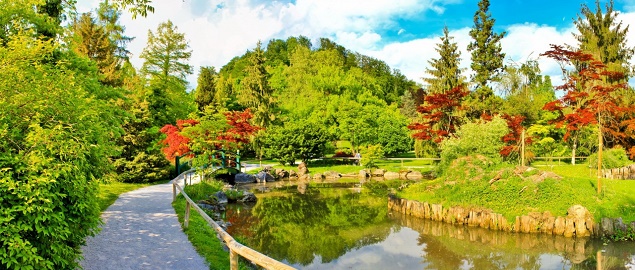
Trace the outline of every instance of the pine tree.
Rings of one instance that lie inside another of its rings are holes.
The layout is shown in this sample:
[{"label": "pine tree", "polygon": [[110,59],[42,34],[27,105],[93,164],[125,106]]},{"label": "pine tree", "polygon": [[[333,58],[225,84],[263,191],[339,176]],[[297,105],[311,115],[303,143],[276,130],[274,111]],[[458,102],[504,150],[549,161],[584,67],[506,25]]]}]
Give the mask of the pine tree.
[{"label": "pine tree", "polygon": [[431,68],[425,70],[427,74],[431,75],[431,77],[423,78],[424,81],[429,84],[427,89],[429,93],[433,94],[446,92],[464,83],[466,79],[461,74],[463,70],[459,68],[460,60],[460,53],[456,42],[452,42],[453,37],[449,36],[449,31],[446,25],[443,30],[444,36],[440,37],[441,43],[437,44],[437,48],[435,49],[439,54],[440,58],[427,61],[430,64]]},{"label": "pine tree", "polygon": [[[629,26],[616,21],[618,14],[613,7],[615,1],[611,0],[606,4],[604,13],[600,5],[600,1],[596,0],[596,9],[594,13],[586,4],[582,4],[581,13],[574,22],[579,34],[573,34],[578,42],[578,49],[591,54],[597,59],[601,61],[607,66],[607,70],[625,73],[627,75],[623,80],[627,82],[632,73],[628,63],[635,53],[635,48],[628,47],[626,38],[629,28]],[[581,70],[583,66],[577,65],[577,69]]]},{"label": "pine tree", "polygon": [[163,79],[167,79],[170,75],[180,80],[185,84],[186,75],[192,74],[192,66],[187,63],[191,56],[191,51],[183,33],[179,33],[177,27],[169,20],[160,24],[157,29],[156,34],[151,31],[148,32],[148,41],[147,46],[142,52],[140,56],[145,61],[142,67],[142,72],[148,76]]},{"label": "pine tree", "polygon": [[274,104],[273,89],[269,86],[268,79],[268,74],[265,65],[264,53],[261,46],[261,42],[259,41],[256,48],[251,54],[249,58],[250,64],[246,69],[246,76],[241,82],[241,87],[239,97],[239,102],[244,105],[252,108],[253,114],[253,120],[255,124],[261,127],[267,127],[275,118],[273,111]]},{"label": "pine tree", "polygon": [[72,26],[73,36],[73,40],[71,46],[76,53],[83,55],[96,62],[98,68],[103,77],[100,81],[105,84],[113,86],[122,84],[117,72],[120,68],[120,62],[115,55],[115,47],[109,38],[108,34],[103,26],[99,25],[90,13],[83,13],[80,17]]},{"label": "pine tree", "polygon": [[496,97],[488,83],[498,80],[499,73],[503,71],[503,61],[505,57],[500,42],[506,33],[504,32],[498,34],[493,31],[495,20],[491,16],[489,9],[490,4],[488,0],[481,0],[478,4],[479,8],[474,17],[474,26],[469,33],[473,40],[468,46],[468,51],[470,51],[472,60],[471,68],[475,73],[472,77],[472,81],[475,85],[475,89],[472,95],[471,110],[475,113],[491,113],[493,108],[499,107],[500,103],[500,98]]},{"label": "pine tree", "polygon": [[216,81],[218,75],[214,67],[206,67],[202,66],[200,69],[199,76],[197,81],[198,83],[195,94],[195,101],[197,104],[200,112],[204,112],[205,107],[214,103],[214,98],[216,94]]}]

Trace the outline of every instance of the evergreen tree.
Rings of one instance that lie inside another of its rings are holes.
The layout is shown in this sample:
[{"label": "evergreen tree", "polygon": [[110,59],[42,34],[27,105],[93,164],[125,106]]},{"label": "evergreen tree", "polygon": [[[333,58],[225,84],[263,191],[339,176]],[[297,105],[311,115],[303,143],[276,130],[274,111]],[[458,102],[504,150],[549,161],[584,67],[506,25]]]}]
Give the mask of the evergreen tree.
[{"label": "evergreen tree", "polygon": [[427,74],[431,75],[431,77],[423,78],[424,81],[430,85],[427,88],[430,94],[444,93],[464,83],[466,79],[462,75],[462,70],[459,66],[461,58],[460,57],[460,53],[456,42],[452,42],[453,37],[449,36],[449,31],[446,25],[443,30],[444,36],[440,37],[441,43],[437,44],[437,48],[435,49],[439,54],[439,58],[430,60],[428,62],[432,68],[426,69]]},{"label": "evergreen tree", "polygon": [[469,33],[473,40],[468,46],[468,51],[470,51],[472,60],[471,68],[475,73],[472,77],[472,81],[475,85],[475,89],[471,95],[471,110],[473,114],[492,113],[492,109],[500,106],[500,98],[494,95],[492,88],[487,84],[498,80],[499,73],[503,71],[503,61],[505,57],[500,42],[506,33],[504,32],[498,34],[494,32],[494,27],[495,19],[491,18],[489,10],[490,3],[489,0],[481,0],[478,4],[479,8],[474,17],[474,26]]},{"label": "evergreen tree", "polygon": [[72,28],[73,36],[71,44],[72,49],[77,53],[85,56],[92,60],[96,63],[99,70],[104,76],[99,80],[104,84],[113,86],[121,84],[120,78],[117,72],[120,68],[120,62],[115,56],[115,47],[109,38],[108,34],[103,26],[99,25],[90,13],[84,13],[73,23]]},{"label": "evergreen tree", "polygon": [[140,57],[145,59],[141,72],[149,78],[151,91],[156,92],[160,91],[165,92],[165,99],[161,99],[161,104],[155,104],[151,101],[150,107],[155,109],[151,113],[161,115],[155,119],[168,122],[156,122],[155,125],[161,127],[166,124],[172,124],[178,119],[185,119],[189,113],[195,110],[195,104],[193,98],[186,91],[187,81],[185,80],[187,75],[192,73],[192,68],[188,63],[191,53],[183,33],[179,33],[177,28],[169,19],[167,22],[161,23],[158,27],[156,34],[149,30],[147,47],[143,51]]},{"label": "evergreen tree", "polygon": [[[628,81],[632,73],[629,63],[635,52],[635,48],[628,47],[626,38],[629,28],[629,26],[616,21],[618,14],[613,7],[615,1],[611,0],[606,4],[604,13],[600,5],[600,1],[596,0],[596,9],[594,13],[586,4],[582,4],[581,13],[574,22],[579,34],[573,34],[578,42],[578,49],[592,54],[596,59],[600,60],[606,65],[609,71],[623,72],[626,76],[623,81]],[[576,64],[578,71],[585,67]]]},{"label": "evergreen tree", "polygon": [[265,61],[264,53],[261,46],[261,42],[259,41],[256,48],[250,56],[249,59],[250,65],[246,67],[246,76],[241,82],[241,87],[239,97],[239,101],[244,105],[252,109],[253,115],[253,120],[255,124],[261,127],[267,127],[276,118],[273,112],[274,102],[273,89],[269,86],[268,79],[268,74],[265,65]]},{"label": "evergreen tree", "polygon": [[115,5],[111,4],[107,1],[103,1],[97,10],[97,19],[99,23],[104,29],[108,35],[109,38],[114,47],[114,56],[118,59],[119,65],[123,65],[123,63],[129,59],[130,52],[126,48],[127,44],[135,38],[129,37],[124,35],[125,27],[118,22],[121,16],[121,11],[117,9]]},{"label": "evergreen tree", "polygon": [[214,104],[214,98],[216,94],[216,80],[218,75],[214,67],[208,67],[202,66],[200,69],[199,76],[197,81],[198,83],[195,94],[195,101],[198,106],[199,112],[204,112],[205,108],[209,105]]},{"label": "evergreen tree", "polygon": [[191,56],[191,51],[183,33],[179,33],[177,27],[169,20],[160,24],[157,29],[156,34],[151,31],[148,32],[148,43],[146,49],[145,47],[140,56],[145,61],[142,67],[142,72],[151,77],[162,79],[167,79],[170,75],[180,80],[185,84],[186,75],[192,74],[192,66],[187,63]]}]

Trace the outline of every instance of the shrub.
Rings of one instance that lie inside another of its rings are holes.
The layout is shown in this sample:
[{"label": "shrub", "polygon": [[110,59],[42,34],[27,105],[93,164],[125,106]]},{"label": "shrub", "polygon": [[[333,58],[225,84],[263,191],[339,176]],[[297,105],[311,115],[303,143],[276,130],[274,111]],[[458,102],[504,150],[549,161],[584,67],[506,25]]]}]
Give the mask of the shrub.
[{"label": "shrub", "polygon": [[441,143],[441,161],[438,168],[439,172],[444,172],[450,165],[453,160],[464,156],[481,155],[486,157],[495,164],[503,162],[499,153],[504,144],[501,138],[509,132],[506,121],[499,117],[494,117],[492,121],[486,122],[480,121],[470,122],[460,127],[455,136],[446,140]]},{"label": "shrub", "polygon": [[375,168],[377,167],[376,163],[378,159],[380,159],[384,157],[384,153],[381,145],[370,145],[362,149],[361,153],[362,155],[361,160],[361,164],[366,168]]},{"label": "shrub", "polygon": [[[610,149],[603,151],[602,160],[602,167],[605,169],[609,169],[625,167],[633,162],[628,159],[626,152],[622,147],[618,147]],[[597,152],[589,156],[588,161],[590,166],[597,166],[598,158]]]}]

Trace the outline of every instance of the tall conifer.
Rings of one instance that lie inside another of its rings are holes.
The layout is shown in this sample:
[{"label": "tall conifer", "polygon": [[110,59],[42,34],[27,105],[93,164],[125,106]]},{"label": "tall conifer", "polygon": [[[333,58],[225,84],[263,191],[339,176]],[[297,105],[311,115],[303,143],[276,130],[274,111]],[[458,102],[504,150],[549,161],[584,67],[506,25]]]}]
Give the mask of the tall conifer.
[{"label": "tall conifer", "polygon": [[465,79],[462,73],[463,69],[459,68],[460,60],[460,53],[456,42],[452,42],[453,37],[449,36],[449,31],[446,25],[443,31],[444,35],[440,38],[441,43],[437,44],[437,48],[435,49],[439,54],[439,58],[430,60],[427,62],[430,64],[431,68],[426,69],[426,73],[432,77],[423,78],[424,81],[429,84],[427,91],[432,94],[444,93],[464,83]]}]

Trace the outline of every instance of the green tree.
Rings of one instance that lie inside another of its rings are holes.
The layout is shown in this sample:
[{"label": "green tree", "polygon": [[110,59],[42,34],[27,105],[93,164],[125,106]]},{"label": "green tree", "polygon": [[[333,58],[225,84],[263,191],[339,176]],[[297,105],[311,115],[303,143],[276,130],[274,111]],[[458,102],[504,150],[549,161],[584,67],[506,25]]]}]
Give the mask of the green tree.
[{"label": "green tree", "polygon": [[[108,158],[114,154],[111,134],[120,134],[118,119],[106,98],[111,90],[97,83],[98,72],[92,63],[63,48],[52,39],[33,39],[34,32],[19,32],[10,36],[6,46],[0,46],[0,191],[0,262],[0,269],[75,269],[81,252],[80,247],[84,244],[87,237],[96,233],[99,223],[99,208],[97,204],[97,180],[110,170]],[[49,61],[52,54],[65,61]]]},{"label": "green tree", "polygon": [[305,162],[311,159],[324,156],[326,148],[326,144],[332,140],[325,129],[319,125],[306,121],[299,121],[297,122],[287,122],[281,127],[272,126],[263,139],[263,147],[267,156],[277,159],[282,164],[295,165],[295,161],[299,159]]},{"label": "green tree", "polygon": [[156,101],[162,101],[157,103],[151,101],[152,114],[162,114],[165,116],[163,120],[168,122],[159,122],[154,124],[159,127],[171,123],[175,123],[177,119],[186,119],[188,114],[195,110],[195,104],[193,98],[186,91],[187,82],[185,77],[192,72],[192,68],[187,62],[191,56],[191,52],[188,47],[184,34],[178,32],[177,27],[169,20],[158,26],[156,34],[151,31],[148,34],[148,44],[139,57],[145,60],[141,70],[141,72],[149,78],[151,91],[155,93],[165,92],[165,99],[153,98]]},{"label": "green tree", "polygon": [[429,93],[435,94],[438,93],[443,93],[465,83],[465,79],[462,73],[463,70],[459,67],[461,59],[459,50],[456,42],[452,42],[453,37],[449,36],[449,31],[446,25],[443,31],[444,35],[440,39],[441,41],[435,49],[439,54],[439,58],[430,60],[428,62],[432,68],[426,68],[426,73],[432,77],[422,78],[428,85],[427,89]]},{"label": "green tree", "polygon": [[92,17],[91,13],[83,13],[72,25],[71,29],[73,36],[71,45],[73,50],[78,54],[83,55],[96,62],[97,66],[104,77],[100,81],[107,85],[115,86],[121,84],[118,71],[121,66],[121,60],[116,57],[115,52],[117,48],[111,41],[109,35],[104,27],[96,23],[96,20]]},{"label": "green tree", "polygon": [[144,61],[141,71],[151,77],[156,77],[165,79],[171,76],[181,80],[184,84],[187,75],[192,74],[192,66],[187,63],[191,56],[191,51],[183,33],[178,32],[177,27],[169,20],[160,24],[156,30],[156,34],[151,31],[148,32],[148,42],[146,47],[142,52],[140,56]]},{"label": "green tree", "polygon": [[208,67],[202,66],[200,69],[197,87],[195,91],[195,101],[198,106],[199,112],[203,112],[207,106],[212,105],[217,102],[214,99],[216,95],[216,87],[217,73],[214,67]]},{"label": "green tree", "polygon": [[[623,25],[621,21],[617,23],[618,12],[614,10],[614,1],[612,0],[606,3],[605,11],[602,10],[599,0],[595,0],[595,11],[592,11],[586,4],[582,4],[581,14],[578,14],[577,19],[573,22],[580,34],[573,34],[578,42],[578,48],[581,50],[591,54],[607,66],[607,70],[612,71],[621,72],[626,75],[623,79],[625,83],[631,76],[631,67],[629,63],[635,52],[635,47],[629,47],[627,44],[627,36],[629,28],[629,24]],[[584,69],[583,65],[577,64],[576,67],[578,71]]]},{"label": "green tree", "polygon": [[490,0],[480,0],[478,4],[479,8],[474,15],[474,26],[469,33],[473,40],[468,46],[468,51],[470,51],[472,60],[471,67],[475,74],[471,77],[476,89],[472,92],[470,105],[473,116],[485,113],[493,113],[500,104],[500,99],[494,93],[490,85],[491,82],[498,80],[498,76],[503,69],[503,62],[505,57],[500,42],[506,33],[504,32],[498,34],[494,32],[495,19],[491,17],[489,10]]},{"label": "green tree", "polygon": [[241,87],[239,95],[239,102],[252,109],[253,115],[254,115],[253,120],[256,125],[263,127],[267,127],[270,123],[276,119],[274,112],[275,103],[275,99],[273,95],[273,89],[269,86],[268,79],[269,76],[266,69],[265,62],[264,53],[261,47],[261,42],[259,41],[256,48],[249,57],[249,64],[246,68],[246,75],[241,82]]},{"label": "green tree", "polygon": [[541,119],[546,112],[542,109],[545,104],[556,99],[555,92],[549,76],[541,76],[537,60],[528,60],[527,62],[519,64],[514,63],[505,67],[505,71],[501,75],[501,79],[498,87],[503,94],[504,102],[501,111],[510,115],[522,115],[524,118],[523,124],[527,127],[536,123]]}]

